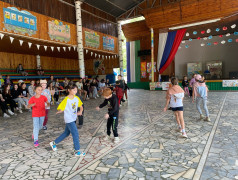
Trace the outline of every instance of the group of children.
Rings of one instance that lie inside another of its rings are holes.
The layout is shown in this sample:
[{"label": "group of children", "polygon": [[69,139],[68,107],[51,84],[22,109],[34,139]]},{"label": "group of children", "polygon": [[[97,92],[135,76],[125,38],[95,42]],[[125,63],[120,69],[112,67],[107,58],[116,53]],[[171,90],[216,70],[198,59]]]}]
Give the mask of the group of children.
[{"label": "group of children", "polygon": [[[178,79],[176,78],[172,78],[171,81],[172,86],[168,89],[166,96],[166,104],[163,111],[167,111],[169,104],[170,106],[172,111],[174,112],[178,126],[178,131],[183,134],[182,135],[185,139],[187,136],[185,129],[185,125],[183,115],[183,101],[185,93],[187,93],[189,97],[192,97],[192,102],[193,104],[196,99],[196,106],[198,111],[200,115],[200,119],[206,121],[210,121],[209,114],[209,112],[207,106],[208,89],[206,85],[204,77],[199,74],[194,74],[193,77],[189,83],[186,76],[185,75],[183,82],[182,80],[182,85],[184,89],[184,90],[179,86]],[[206,114],[204,117],[200,106],[202,101],[203,102],[203,106]],[[189,91],[188,86],[190,86],[191,90],[192,91]]]}]

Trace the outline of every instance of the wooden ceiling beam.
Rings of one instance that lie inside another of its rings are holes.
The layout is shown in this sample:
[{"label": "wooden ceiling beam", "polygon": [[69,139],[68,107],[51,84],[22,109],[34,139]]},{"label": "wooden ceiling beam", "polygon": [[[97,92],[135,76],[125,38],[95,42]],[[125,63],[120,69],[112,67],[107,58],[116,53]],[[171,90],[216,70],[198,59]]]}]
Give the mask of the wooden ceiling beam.
[{"label": "wooden ceiling beam", "polygon": [[213,19],[219,18],[223,18],[229,16],[238,12],[238,0],[182,0],[178,2],[170,3],[165,6],[161,6],[156,8],[144,9],[142,12],[146,20],[146,23],[149,28],[162,29],[182,25],[203,21]]}]

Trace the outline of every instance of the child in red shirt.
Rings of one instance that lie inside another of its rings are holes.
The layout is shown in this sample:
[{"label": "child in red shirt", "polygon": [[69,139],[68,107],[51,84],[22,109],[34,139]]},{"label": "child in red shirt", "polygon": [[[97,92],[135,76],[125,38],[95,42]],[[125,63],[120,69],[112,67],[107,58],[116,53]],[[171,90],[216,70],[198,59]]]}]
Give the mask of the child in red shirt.
[{"label": "child in red shirt", "polygon": [[34,146],[37,147],[39,146],[38,142],[38,138],[39,130],[42,129],[45,116],[45,103],[46,101],[48,107],[50,105],[46,97],[42,95],[41,96],[42,91],[42,87],[41,86],[37,86],[35,90],[35,96],[32,97],[29,101],[28,108],[30,108],[32,107],[33,127],[33,133],[32,137],[34,140]]}]

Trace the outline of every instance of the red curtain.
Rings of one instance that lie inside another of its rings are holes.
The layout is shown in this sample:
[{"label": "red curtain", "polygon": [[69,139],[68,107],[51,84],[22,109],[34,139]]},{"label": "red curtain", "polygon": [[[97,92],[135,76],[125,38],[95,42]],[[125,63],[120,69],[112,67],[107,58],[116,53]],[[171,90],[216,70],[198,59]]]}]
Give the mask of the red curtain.
[{"label": "red curtain", "polygon": [[159,73],[162,74],[167,68],[171,63],[173,60],[177,52],[179,46],[185,34],[186,30],[187,29],[180,29],[182,30],[178,30],[176,34],[176,36],[174,40],[172,48],[168,58],[164,66],[161,68]]}]

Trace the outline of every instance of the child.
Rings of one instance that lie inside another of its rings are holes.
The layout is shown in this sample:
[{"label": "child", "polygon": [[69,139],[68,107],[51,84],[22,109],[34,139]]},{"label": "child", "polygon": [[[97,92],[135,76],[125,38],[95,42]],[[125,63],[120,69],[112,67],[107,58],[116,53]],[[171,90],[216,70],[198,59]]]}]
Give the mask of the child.
[{"label": "child", "polygon": [[[193,88],[193,94],[192,99],[193,97],[193,103],[196,97],[196,103],[197,109],[200,114],[200,119],[206,121],[210,121],[208,108],[207,107],[207,101],[208,89],[202,77],[200,76],[202,75],[197,74],[195,77],[196,83],[194,83]],[[203,106],[206,113],[206,117],[205,120],[203,115],[200,107],[200,106],[202,100],[203,102]]]},{"label": "child", "polygon": [[191,81],[190,79],[189,87],[192,89],[188,92],[190,92],[190,96],[192,96],[193,92],[193,86],[195,83],[196,82],[195,77],[197,74],[193,74]]},{"label": "child", "polygon": [[[47,81],[45,80],[40,80],[40,82],[42,89],[43,90],[41,95],[43,95],[47,97],[49,104],[51,101],[51,95],[50,91],[46,88],[47,86]],[[50,106],[46,106],[45,113],[45,117],[43,125],[43,130],[47,130],[47,125],[46,127],[48,120],[48,115],[50,108]]]},{"label": "child", "polygon": [[114,143],[118,143],[120,140],[118,136],[117,128],[118,124],[119,107],[118,100],[117,96],[113,94],[112,93],[111,89],[107,88],[106,87],[103,91],[102,95],[104,96],[105,100],[99,107],[96,107],[96,111],[97,109],[98,111],[105,106],[108,105],[108,113],[105,115],[105,119],[109,119],[107,121],[107,135],[104,139],[104,140],[108,140],[110,139],[111,129],[112,128],[115,139],[114,137]]},{"label": "child", "polygon": [[10,116],[6,113],[9,112],[7,113],[12,114],[12,111],[10,111],[5,100],[2,95],[1,93],[0,96],[0,106],[2,110],[3,114],[4,119],[5,118],[9,118]]},{"label": "child", "polygon": [[33,80],[31,80],[30,85],[28,88],[28,91],[30,98],[34,96],[35,90],[35,81]]},{"label": "child", "polygon": [[184,76],[182,83],[182,85],[186,94],[188,94],[189,98],[190,97],[189,88],[188,90],[189,83],[187,79],[187,76]]},{"label": "child", "polygon": [[[84,152],[80,152],[80,147],[78,130],[75,122],[77,118],[78,115],[82,115],[83,109],[81,99],[80,101],[79,97],[75,96],[77,92],[77,86],[75,85],[69,85],[67,89],[69,93],[69,94],[60,104],[57,109],[59,111],[55,114],[58,114],[64,112],[64,118],[66,125],[65,130],[59,137],[55,139],[55,141],[50,142],[50,146],[52,147],[53,151],[56,151],[57,149],[56,145],[60,143],[62,141],[67,137],[68,137],[70,133],[72,134],[75,152],[75,156],[85,156],[85,154]],[[78,112],[77,113],[77,108],[80,107],[80,111]]]},{"label": "child", "polygon": [[50,105],[46,97],[42,95],[42,88],[41,86],[37,86],[35,90],[35,96],[31,97],[29,101],[28,108],[32,108],[33,126],[33,133],[32,137],[34,140],[34,146],[37,147],[39,146],[38,140],[39,130],[42,129],[43,124],[45,116],[45,104],[46,102],[48,107]]},{"label": "child", "polygon": [[178,85],[178,81],[177,78],[172,78],[171,81],[172,85],[173,86],[168,89],[166,97],[166,104],[164,108],[164,112],[166,112],[169,104],[170,102],[170,106],[175,115],[176,119],[177,122],[179,127],[179,131],[181,132],[183,137],[186,138],[187,138],[187,135],[185,131],[185,125],[183,115],[183,104],[184,92],[182,88]]},{"label": "child", "polygon": [[118,81],[116,81],[116,94],[118,98],[118,103],[121,107],[120,103],[121,105],[121,100],[123,97],[124,84],[122,80],[122,76],[120,75],[118,75]]},{"label": "child", "polygon": [[126,99],[124,100],[127,101],[128,99],[127,90],[130,90],[126,82],[124,81],[126,80],[123,80],[124,84],[124,94]]},{"label": "child", "polygon": [[0,75],[0,92],[2,92],[2,89],[4,85],[4,78],[3,80],[2,75]]},{"label": "child", "polygon": [[28,89],[27,91],[26,84],[24,83],[22,83],[21,93],[22,99],[24,102],[26,106],[28,106],[29,96]]}]

